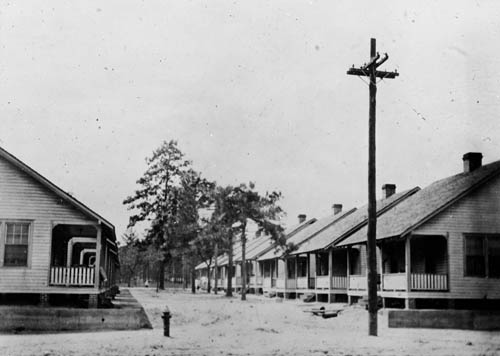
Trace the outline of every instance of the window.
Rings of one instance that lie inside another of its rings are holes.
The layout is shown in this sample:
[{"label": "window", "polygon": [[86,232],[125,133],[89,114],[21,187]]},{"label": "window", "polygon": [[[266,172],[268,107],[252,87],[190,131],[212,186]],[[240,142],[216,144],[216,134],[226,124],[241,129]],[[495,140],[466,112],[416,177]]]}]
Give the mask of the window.
[{"label": "window", "polygon": [[5,247],[4,252],[4,266],[27,266],[28,264],[29,229],[29,223],[6,223]]},{"label": "window", "polygon": [[465,276],[485,277],[500,278],[500,235],[467,235],[465,238]]},{"label": "window", "polygon": [[466,276],[475,276],[482,277],[486,276],[485,262],[484,245],[484,236],[467,236],[465,241],[466,269]]},{"label": "window", "polygon": [[500,278],[500,236],[489,236],[488,239],[488,277]]}]

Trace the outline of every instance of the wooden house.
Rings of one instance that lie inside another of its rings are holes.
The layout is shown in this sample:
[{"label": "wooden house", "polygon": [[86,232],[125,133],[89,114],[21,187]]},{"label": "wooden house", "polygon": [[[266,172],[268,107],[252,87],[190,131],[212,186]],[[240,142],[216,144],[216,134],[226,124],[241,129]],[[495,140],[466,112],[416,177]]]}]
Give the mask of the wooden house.
[{"label": "wooden house", "polygon": [[[319,231],[299,245],[297,250],[292,253],[288,260],[289,266],[295,263],[298,267],[302,259],[309,265],[309,288],[307,292],[315,294],[318,300],[331,301],[335,300],[342,301],[352,294],[357,295],[360,288],[366,291],[366,277],[364,277],[366,268],[366,251],[363,245],[357,249],[333,248],[333,243],[344,239],[366,226],[368,220],[367,205],[353,211],[343,218]],[[384,184],[382,188],[384,197],[376,202],[376,211],[379,218],[418,191],[418,187],[401,192],[396,194],[396,186],[392,184]],[[297,279],[297,285],[301,284]]]},{"label": "wooden house", "polygon": [[[268,281],[270,287],[270,280],[265,278],[264,265],[257,261],[261,256],[276,249],[276,244],[269,235],[256,235],[248,234],[252,237],[247,240],[246,249],[247,275],[247,288],[250,292],[259,293],[270,290],[267,287]],[[232,289],[236,291],[240,291],[242,287],[241,268],[242,261],[241,248],[241,242],[238,238],[233,244],[233,260]],[[217,257],[217,266],[218,289],[226,289],[228,285],[227,279],[229,264],[227,252]],[[206,288],[208,275],[210,275],[212,288],[214,285],[214,269],[215,263],[211,264],[210,274],[208,271],[207,264],[203,262],[196,266],[198,273],[197,282],[202,288]],[[307,220],[305,215],[301,214],[299,217],[299,224],[285,230],[284,233],[288,239],[316,221],[314,218]]]},{"label": "wooden house", "polygon": [[[500,307],[500,161],[482,166],[482,155],[478,153],[468,153],[463,156],[464,169],[462,173],[437,181],[414,194],[380,217],[377,223],[377,241],[379,252],[378,267],[380,275],[379,295],[386,305],[410,308],[485,308]],[[334,245],[337,249],[343,247],[349,250],[365,248],[367,232],[364,227],[343,240],[336,241]],[[366,294],[366,274],[362,272],[359,277],[365,279],[359,285],[359,295]]]},{"label": "wooden house", "polygon": [[[315,270],[316,264],[313,256],[307,254],[298,256],[292,259],[288,257],[283,249],[280,248],[269,251],[258,258],[263,274],[263,288],[265,292],[275,292],[277,295],[286,297],[305,294],[315,289]],[[309,224],[295,234],[287,235],[287,244],[291,245],[295,247],[299,246],[352,213],[354,209],[342,214],[340,205],[334,205],[334,212],[330,215]]]},{"label": "wooden house", "polygon": [[117,248],[114,225],[36,172],[28,166],[6,151],[0,148],[0,292],[3,299],[26,299],[39,301],[42,305],[57,304],[69,300],[76,303],[83,303],[91,307],[97,307],[100,300],[113,288],[118,264]]}]

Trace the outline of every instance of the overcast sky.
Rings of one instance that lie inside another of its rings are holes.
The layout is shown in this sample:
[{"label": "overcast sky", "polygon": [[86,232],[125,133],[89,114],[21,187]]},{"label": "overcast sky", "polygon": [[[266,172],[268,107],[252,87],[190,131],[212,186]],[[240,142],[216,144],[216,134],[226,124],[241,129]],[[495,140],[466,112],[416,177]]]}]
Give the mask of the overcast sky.
[{"label": "overcast sky", "polygon": [[199,172],[221,184],[255,181],[259,190],[281,190],[284,196],[282,205],[288,214],[286,222],[291,224],[299,213],[320,217],[329,212],[332,203],[342,203],[346,209],[366,203],[367,193],[368,88],[361,79],[345,73],[352,64],[359,66],[368,60],[370,37],[376,37],[379,52],[389,52],[390,59],[379,69],[398,70],[399,78],[380,82],[377,100],[377,186],[393,182],[400,190],[424,185],[462,170],[462,155],[469,151],[482,151],[485,163],[500,159],[500,21],[500,4],[496,1],[365,1],[128,1],[53,1],[0,1],[0,145],[115,224],[118,236],[124,232],[129,214],[121,201],[135,190],[135,182],[146,169],[145,158],[165,140],[175,139]]}]

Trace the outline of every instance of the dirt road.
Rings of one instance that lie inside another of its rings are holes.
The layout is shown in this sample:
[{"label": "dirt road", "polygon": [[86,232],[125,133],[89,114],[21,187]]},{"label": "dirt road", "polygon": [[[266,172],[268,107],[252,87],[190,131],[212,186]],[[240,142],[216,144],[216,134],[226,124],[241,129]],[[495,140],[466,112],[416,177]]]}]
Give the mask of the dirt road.
[{"label": "dirt road", "polygon": [[[387,311],[379,313],[379,337],[367,337],[367,315],[365,310],[357,307],[333,306],[346,308],[337,318],[325,319],[302,312],[306,307],[298,301],[277,302],[273,299],[250,295],[248,301],[242,303],[237,297],[230,299],[220,296],[202,294],[192,295],[187,292],[162,292],[157,294],[154,289],[131,289],[132,293],[145,308],[153,325],[153,330],[49,334],[0,335],[0,355],[35,355],[39,356],[72,355],[113,355],[128,356],[143,355],[302,355],[500,355],[500,332],[416,329],[388,329],[387,324]],[[171,338],[163,337],[161,313],[167,304],[173,315],[171,322]]]}]

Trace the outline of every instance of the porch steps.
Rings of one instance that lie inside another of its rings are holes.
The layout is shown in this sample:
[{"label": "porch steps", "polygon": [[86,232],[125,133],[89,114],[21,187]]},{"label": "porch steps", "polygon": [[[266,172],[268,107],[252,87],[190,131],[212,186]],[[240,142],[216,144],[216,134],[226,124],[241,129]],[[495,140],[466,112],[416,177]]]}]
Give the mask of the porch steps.
[{"label": "porch steps", "polygon": [[315,302],[316,300],[316,295],[311,293],[307,294],[304,294],[303,298],[302,299],[303,302],[308,303]]},{"label": "porch steps", "polygon": [[[368,296],[363,296],[359,298],[357,302],[357,305],[367,310],[368,308]],[[382,307],[382,299],[379,295],[377,298],[377,309],[381,309]]]},{"label": "porch steps", "polygon": [[362,296],[362,297],[358,299],[357,304],[361,307],[368,308],[368,297],[366,296]]}]

